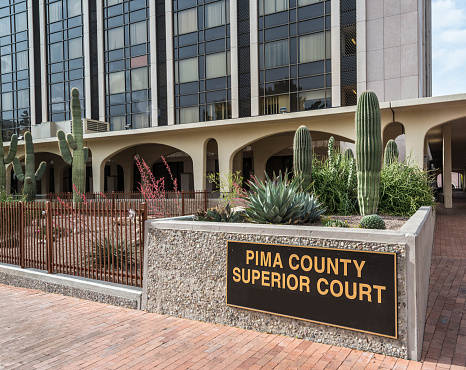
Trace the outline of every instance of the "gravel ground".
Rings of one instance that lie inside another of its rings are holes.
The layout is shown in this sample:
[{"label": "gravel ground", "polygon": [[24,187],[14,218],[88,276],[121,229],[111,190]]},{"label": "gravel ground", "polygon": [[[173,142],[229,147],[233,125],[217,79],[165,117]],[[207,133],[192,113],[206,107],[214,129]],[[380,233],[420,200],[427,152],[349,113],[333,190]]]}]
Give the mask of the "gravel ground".
[{"label": "gravel ground", "polygon": [[[381,215],[381,218],[384,220],[387,230],[396,230],[400,229],[409,218],[410,217],[392,216]],[[333,220],[339,220],[347,223],[352,228],[357,228],[362,217],[362,216],[358,215],[346,216],[333,215],[328,216],[324,216],[324,219],[329,218]],[[322,225],[323,221],[318,222],[312,225]]]}]

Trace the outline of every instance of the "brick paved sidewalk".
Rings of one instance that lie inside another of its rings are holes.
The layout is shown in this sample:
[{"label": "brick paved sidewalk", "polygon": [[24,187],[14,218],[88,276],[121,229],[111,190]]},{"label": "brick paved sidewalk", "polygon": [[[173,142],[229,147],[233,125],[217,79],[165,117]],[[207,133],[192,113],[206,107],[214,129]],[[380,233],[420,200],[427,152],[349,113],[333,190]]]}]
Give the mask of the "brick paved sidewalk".
[{"label": "brick paved sidewalk", "polygon": [[438,213],[423,358],[421,362],[408,361],[385,356],[280,336],[174,318],[30,290],[0,285],[0,369],[18,368],[31,369],[119,369],[158,368],[171,369],[194,368],[262,368],[291,369],[295,368],[336,369],[351,369],[400,368],[429,369],[440,368],[465,369],[466,363],[466,203],[462,203],[451,210],[439,209]]}]

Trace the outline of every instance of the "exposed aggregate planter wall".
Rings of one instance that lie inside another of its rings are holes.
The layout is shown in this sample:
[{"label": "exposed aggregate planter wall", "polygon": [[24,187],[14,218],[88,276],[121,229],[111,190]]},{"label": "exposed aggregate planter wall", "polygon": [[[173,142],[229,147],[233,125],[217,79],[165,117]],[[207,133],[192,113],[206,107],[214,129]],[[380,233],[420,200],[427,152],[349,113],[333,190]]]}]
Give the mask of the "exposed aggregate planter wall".
[{"label": "exposed aggregate planter wall", "polygon": [[[184,318],[278,334],[324,343],[405,358],[418,359],[421,352],[427,300],[427,293],[433,236],[434,216],[430,207],[423,207],[398,231],[388,231],[297,226],[238,224],[191,222],[181,218],[152,221],[147,220],[142,308],[148,311]],[[398,340],[326,325],[233,307],[226,306],[226,248],[228,240],[253,242],[370,251],[397,253],[398,333]]]}]

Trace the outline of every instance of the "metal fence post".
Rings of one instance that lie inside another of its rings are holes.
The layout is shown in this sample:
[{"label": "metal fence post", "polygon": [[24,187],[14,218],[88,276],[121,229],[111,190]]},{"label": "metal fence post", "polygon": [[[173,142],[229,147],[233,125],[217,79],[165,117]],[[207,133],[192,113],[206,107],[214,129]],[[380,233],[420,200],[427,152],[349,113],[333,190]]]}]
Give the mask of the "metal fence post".
[{"label": "metal fence post", "polygon": [[181,191],[182,199],[182,215],[180,216],[184,216],[185,214],[185,195],[183,190]]},{"label": "metal fence post", "polygon": [[25,218],[24,211],[24,202],[20,202],[19,212],[20,224],[20,267],[23,268],[25,267],[25,234],[24,229],[25,229],[24,225],[25,223],[24,216]]},{"label": "metal fence post", "polygon": [[207,211],[208,207],[208,201],[207,190],[204,190],[203,194],[204,196],[204,211]]},{"label": "metal fence post", "polygon": [[49,274],[53,273],[53,237],[52,214],[52,203],[48,201],[46,203],[46,214],[45,212],[46,220],[46,260],[47,270]]}]

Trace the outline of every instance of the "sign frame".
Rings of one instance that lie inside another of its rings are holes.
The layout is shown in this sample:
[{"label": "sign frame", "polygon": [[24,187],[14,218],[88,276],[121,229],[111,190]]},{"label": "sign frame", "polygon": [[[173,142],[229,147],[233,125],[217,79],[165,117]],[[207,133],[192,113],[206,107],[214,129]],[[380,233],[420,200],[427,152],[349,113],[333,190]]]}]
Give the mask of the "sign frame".
[{"label": "sign frame", "polygon": [[[397,252],[385,252],[361,250],[338,248],[311,246],[294,245],[274,243],[255,242],[235,240],[227,240],[226,269],[226,292],[225,301],[227,306],[258,312],[309,322],[359,332],[392,339],[398,339],[398,298],[397,275]],[[228,303],[228,261],[229,243],[236,243],[285,247],[326,250],[345,251],[361,253],[369,253],[389,255],[393,256],[394,260],[394,293],[395,301],[394,299],[395,332],[394,336],[359,329],[335,324],[288,315],[274,312],[232,304]]]}]

